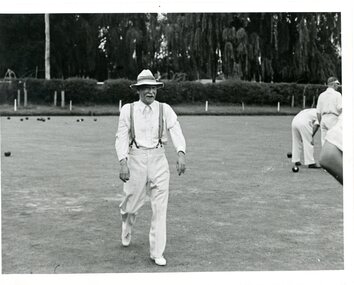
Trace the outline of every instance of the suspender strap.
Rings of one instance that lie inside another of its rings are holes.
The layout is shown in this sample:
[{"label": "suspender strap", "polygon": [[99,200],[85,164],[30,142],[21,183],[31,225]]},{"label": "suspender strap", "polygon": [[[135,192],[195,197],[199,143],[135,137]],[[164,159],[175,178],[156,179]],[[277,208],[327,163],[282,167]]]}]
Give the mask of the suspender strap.
[{"label": "suspender strap", "polygon": [[131,139],[132,139],[129,145],[131,148],[133,144],[134,143],[137,148],[139,148],[135,140],[135,136],[134,119],[134,103],[131,103],[130,106],[130,127]]},{"label": "suspender strap", "polygon": [[163,127],[164,127],[163,122],[163,104],[161,103],[159,103],[159,122],[158,139],[158,145],[155,147],[158,147],[160,145],[162,148],[162,143]]}]

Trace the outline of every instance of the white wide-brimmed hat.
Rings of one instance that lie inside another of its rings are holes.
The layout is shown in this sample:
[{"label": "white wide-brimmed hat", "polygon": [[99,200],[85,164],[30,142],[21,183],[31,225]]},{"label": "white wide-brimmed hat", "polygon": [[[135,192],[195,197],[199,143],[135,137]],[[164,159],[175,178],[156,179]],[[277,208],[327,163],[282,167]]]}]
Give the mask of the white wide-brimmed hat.
[{"label": "white wide-brimmed hat", "polygon": [[165,85],[161,82],[156,81],[156,80],[151,71],[147,69],[145,69],[138,75],[137,79],[137,83],[135,84],[130,85],[131,89],[132,87],[147,86],[151,86],[162,87]]}]

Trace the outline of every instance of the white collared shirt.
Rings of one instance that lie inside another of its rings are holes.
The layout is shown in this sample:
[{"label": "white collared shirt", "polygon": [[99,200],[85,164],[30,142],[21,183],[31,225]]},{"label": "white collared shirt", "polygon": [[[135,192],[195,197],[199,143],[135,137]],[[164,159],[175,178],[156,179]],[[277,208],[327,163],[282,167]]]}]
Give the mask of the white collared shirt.
[{"label": "white collared shirt", "polygon": [[342,110],[342,98],[341,94],[330,87],[328,87],[326,91],[322,92],[319,96],[316,109],[317,109],[317,113],[321,114],[322,116],[328,114],[333,114],[338,116],[341,114]]},{"label": "white collared shirt", "polygon": [[[139,148],[148,149],[155,148],[158,144],[159,114],[159,102],[155,100],[149,107],[140,100],[134,103],[134,118],[135,140]],[[162,144],[167,144],[168,139],[167,132],[169,132],[174,146],[177,152],[181,151],[185,152],[186,146],[185,140],[179,123],[177,119],[177,116],[171,107],[167,104],[163,102],[163,109],[164,129],[162,139]],[[120,160],[127,158],[129,150],[129,143],[131,142],[130,129],[130,104],[126,104],[121,108],[115,145],[118,158]]]},{"label": "white collared shirt", "polygon": [[293,122],[296,122],[297,124],[304,125],[308,125],[312,128],[315,125],[319,125],[318,119],[317,116],[317,112],[316,108],[308,108],[310,109],[305,109],[301,111],[294,117]]}]

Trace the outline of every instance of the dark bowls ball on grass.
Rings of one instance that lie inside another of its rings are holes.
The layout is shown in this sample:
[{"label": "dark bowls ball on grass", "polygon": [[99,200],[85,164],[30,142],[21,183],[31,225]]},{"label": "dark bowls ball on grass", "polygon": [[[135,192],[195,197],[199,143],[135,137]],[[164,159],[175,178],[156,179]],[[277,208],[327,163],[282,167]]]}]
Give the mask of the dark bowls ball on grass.
[{"label": "dark bowls ball on grass", "polygon": [[[293,173],[291,169],[295,164],[283,158],[287,154],[290,117],[279,120],[279,116],[180,116],[181,124],[187,140],[187,148],[197,146],[191,156],[200,157],[193,162],[193,175],[185,175],[183,184],[178,182],[178,173],[171,170],[170,184],[173,203],[169,206],[168,235],[174,238],[167,244],[169,261],[167,270],[171,272],[190,272],[211,271],[215,272],[256,270],[263,271],[341,270],[344,266],[343,255],[343,191],[338,191],[338,186],[331,176],[321,171],[309,171],[302,166],[298,173]],[[9,274],[37,273],[52,274],[54,270],[62,275],[83,272],[121,273],[152,272],[160,271],[149,262],[148,237],[151,215],[151,208],[147,200],[141,210],[135,236],[136,241],[130,251],[120,250],[116,238],[105,239],[104,249],[98,235],[113,222],[117,225],[119,216],[116,205],[120,197],[121,186],[112,196],[112,189],[116,187],[115,179],[104,184],[92,171],[100,171],[95,164],[90,166],[86,162],[98,161],[101,166],[114,164],[110,153],[104,155],[103,149],[112,145],[112,127],[114,134],[117,121],[117,116],[99,116],[101,123],[72,125],[78,118],[74,116],[57,117],[45,126],[36,125],[33,119],[21,126],[20,131],[11,123],[2,125],[2,152],[13,149],[15,156],[3,157],[2,186],[2,235],[3,263],[2,273]],[[186,227],[192,227],[197,238],[197,246],[187,246],[188,254],[183,251],[186,247],[181,224],[182,219]],[[115,178],[116,167],[103,167],[98,176]],[[166,150],[170,165],[174,164],[173,145],[171,141]],[[29,246],[21,233],[31,233],[31,242],[41,246]],[[318,238],[324,228],[329,238]],[[249,155],[239,155],[250,151],[255,159],[251,162]],[[89,248],[99,248],[92,254],[86,254]],[[225,131],[235,126],[239,126],[237,132]],[[212,161],[217,167],[203,167]],[[229,151],[220,149],[220,141]],[[213,242],[222,233],[221,242]],[[90,242],[82,241],[82,232]],[[250,141],[250,131],[257,136]],[[199,203],[189,202],[199,196]],[[277,131],[268,126],[277,124]],[[191,185],[189,191],[185,191],[185,185]],[[264,148],[264,141],[272,147]],[[215,206],[225,210],[214,211]],[[105,249],[114,249],[112,254]],[[39,233],[33,234],[34,228]]]},{"label": "dark bowls ball on grass", "polygon": [[11,152],[4,152],[4,156],[7,157],[11,156]]}]

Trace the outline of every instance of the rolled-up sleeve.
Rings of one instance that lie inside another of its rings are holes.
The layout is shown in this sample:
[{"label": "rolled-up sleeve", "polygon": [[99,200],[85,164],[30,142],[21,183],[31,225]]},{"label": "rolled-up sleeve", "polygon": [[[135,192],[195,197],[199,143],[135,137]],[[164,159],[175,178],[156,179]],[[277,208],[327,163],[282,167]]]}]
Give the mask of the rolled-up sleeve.
[{"label": "rolled-up sleeve", "polygon": [[166,127],[170,134],[172,142],[175,148],[177,153],[181,151],[185,153],[186,151],[186,142],[179,122],[178,121],[177,116],[173,110],[168,104],[164,104],[164,111],[166,115]]},{"label": "rolled-up sleeve", "polygon": [[115,147],[117,155],[119,161],[125,158],[127,158],[128,154],[129,146],[129,139],[130,117],[130,109],[129,104],[127,104],[122,107],[119,118],[118,127],[115,138]]}]

